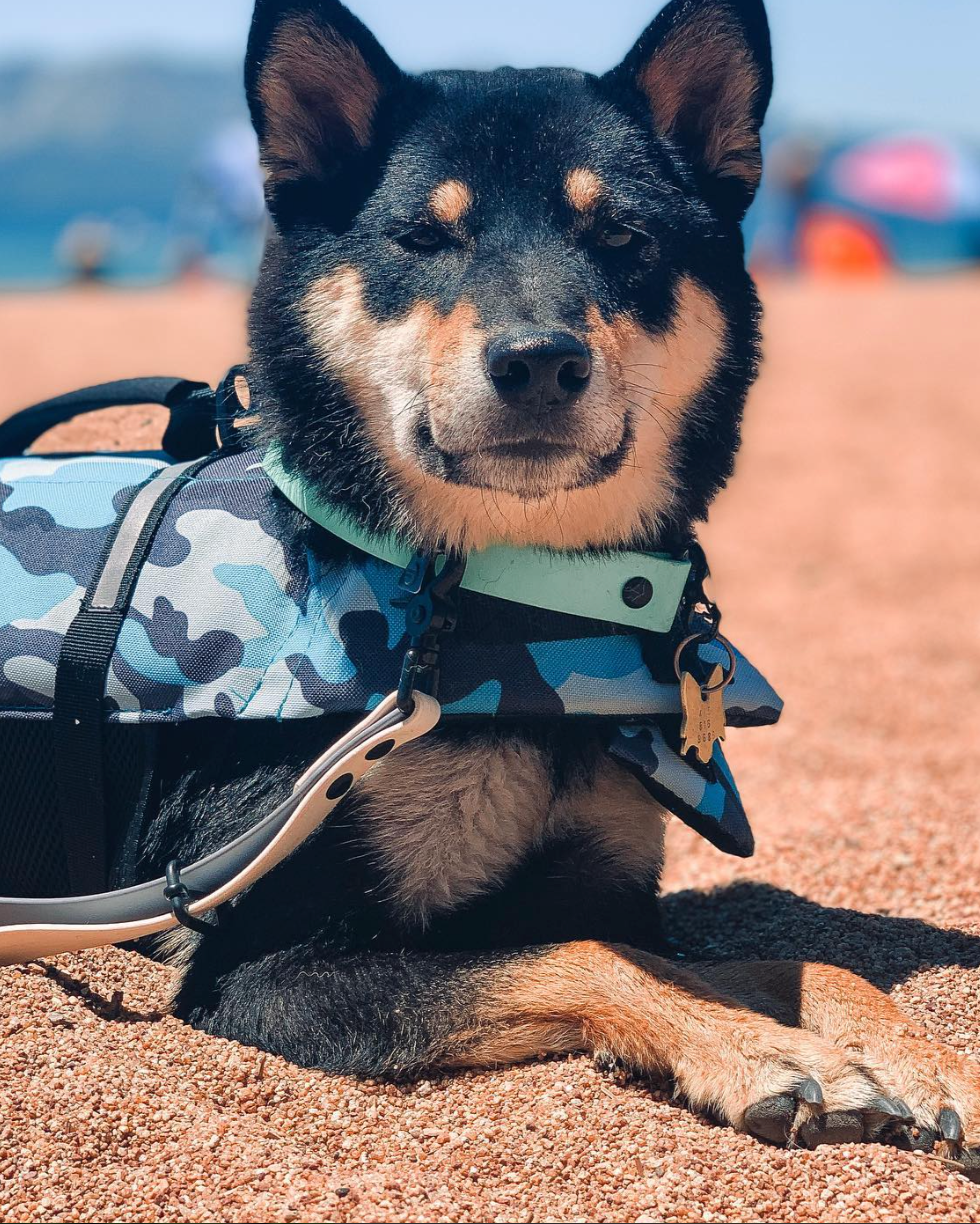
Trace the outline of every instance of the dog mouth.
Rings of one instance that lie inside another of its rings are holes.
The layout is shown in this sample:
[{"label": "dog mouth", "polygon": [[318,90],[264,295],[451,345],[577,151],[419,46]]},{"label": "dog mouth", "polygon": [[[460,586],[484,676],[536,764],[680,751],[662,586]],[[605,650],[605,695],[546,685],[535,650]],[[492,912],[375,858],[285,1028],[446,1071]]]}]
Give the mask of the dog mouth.
[{"label": "dog mouth", "polygon": [[634,434],[631,416],[626,415],[620,440],[610,452],[597,453],[571,441],[562,441],[534,436],[497,441],[477,448],[451,450],[440,447],[428,422],[420,422],[415,431],[415,445],[420,466],[427,475],[435,475],[448,483],[512,493],[528,500],[551,496],[558,492],[598,485],[616,475],[624,464],[633,445]]},{"label": "dog mouth", "polygon": [[572,458],[582,453],[575,447],[568,444],[552,442],[544,439],[528,439],[501,443],[487,447],[484,452],[487,456],[500,459],[534,463],[547,463],[559,460]]}]

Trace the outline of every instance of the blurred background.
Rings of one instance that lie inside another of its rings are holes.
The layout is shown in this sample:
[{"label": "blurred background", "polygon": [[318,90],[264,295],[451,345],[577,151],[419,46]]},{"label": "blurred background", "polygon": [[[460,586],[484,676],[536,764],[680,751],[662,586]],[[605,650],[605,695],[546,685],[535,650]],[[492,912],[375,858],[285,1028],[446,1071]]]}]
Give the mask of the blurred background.
[{"label": "blurred background", "polygon": [[[776,67],[775,95],[767,124],[764,186],[745,223],[748,246],[766,306],[766,365],[748,415],[747,463],[760,462],[784,500],[799,492],[799,468],[813,465],[843,489],[848,455],[859,464],[864,499],[884,495],[881,472],[888,468],[899,499],[934,474],[938,515],[947,514],[952,466],[974,486],[979,376],[974,358],[980,302],[980,79],[974,58],[980,42],[980,0],[768,0]],[[240,79],[252,0],[171,0],[165,5],[112,0],[33,0],[0,7],[0,415],[32,400],[102,379],[161,372],[213,380],[245,354],[245,308],[265,233],[261,182]],[[351,5],[404,67],[567,64],[599,72],[616,64],[659,6],[656,0],[505,0],[460,8],[457,0],[352,0]],[[75,423],[57,443],[135,447],[157,441],[160,418],[132,408]],[[813,529],[832,534],[853,530],[839,519],[847,503],[822,497],[811,509]],[[957,437],[934,432],[956,420],[963,426]]]},{"label": "blurred background", "polygon": [[[34,0],[29,4],[5,4],[0,26],[0,286],[34,287],[83,280],[139,285],[195,275],[249,281],[261,248],[263,216],[255,147],[241,95],[241,61],[251,8],[250,0],[172,0],[166,5],[135,5],[124,0]],[[769,0],[777,68],[777,88],[767,128],[768,157],[763,192],[746,225],[754,264],[765,271],[800,270],[871,276],[896,268],[917,272],[945,271],[980,261],[980,77],[973,58],[980,41],[980,4],[973,0],[829,0]],[[354,0],[353,5],[401,64],[411,70],[450,65],[482,67],[560,63],[600,72],[616,63],[656,8],[655,0],[506,0],[461,11],[451,0]]]}]

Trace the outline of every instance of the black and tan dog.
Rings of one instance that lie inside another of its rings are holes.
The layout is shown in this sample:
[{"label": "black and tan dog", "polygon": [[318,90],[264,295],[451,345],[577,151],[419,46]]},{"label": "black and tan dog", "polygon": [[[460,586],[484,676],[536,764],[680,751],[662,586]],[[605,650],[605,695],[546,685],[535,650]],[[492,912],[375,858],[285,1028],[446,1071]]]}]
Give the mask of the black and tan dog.
[{"label": "black and tan dog", "polygon": [[[671,0],[619,66],[601,78],[563,69],[402,74],[363,25],[333,0],[258,0],[246,63],[247,92],[261,147],[274,226],[251,311],[252,379],[266,440],[279,443],[286,463],[367,527],[396,531],[415,545],[472,549],[499,541],[583,550],[591,546],[681,548],[733,468],[743,404],[759,360],[758,300],[745,268],[740,222],[760,179],[760,130],[771,90],[770,42],[762,0]],[[980,1138],[980,1075],[968,1061],[922,1037],[884,995],[846,971],[818,965],[763,962],[683,968],[657,956],[656,896],[664,825],[636,780],[599,751],[586,729],[508,726],[442,729],[377,768],[321,833],[231,906],[219,935],[185,946],[176,1012],[207,1031],[261,1046],[302,1064],[372,1076],[487,1066],[580,1049],[674,1083],[692,1107],[776,1142],[881,1138],[928,1147],[940,1141],[969,1161]],[[265,810],[327,741],[323,723],[259,728],[238,722],[225,741],[202,743],[194,724],[176,729],[161,765],[164,803],[144,843],[141,875],[159,874],[165,856],[198,857]]]}]

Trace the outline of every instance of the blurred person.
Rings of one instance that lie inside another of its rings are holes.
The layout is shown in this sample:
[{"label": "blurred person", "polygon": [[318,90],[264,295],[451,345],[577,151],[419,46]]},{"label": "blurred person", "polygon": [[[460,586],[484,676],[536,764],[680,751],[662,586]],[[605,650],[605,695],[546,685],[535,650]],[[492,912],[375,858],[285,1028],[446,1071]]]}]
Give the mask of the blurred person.
[{"label": "blurred person", "polygon": [[67,271],[70,281],[81,284],[92,284],[104,281],[110,273],[112,257],[115,245],[115,234],[112,225],[105,221],[88,218],[79,218],[67,225],[59,237],[56,250],[59,262]]}]

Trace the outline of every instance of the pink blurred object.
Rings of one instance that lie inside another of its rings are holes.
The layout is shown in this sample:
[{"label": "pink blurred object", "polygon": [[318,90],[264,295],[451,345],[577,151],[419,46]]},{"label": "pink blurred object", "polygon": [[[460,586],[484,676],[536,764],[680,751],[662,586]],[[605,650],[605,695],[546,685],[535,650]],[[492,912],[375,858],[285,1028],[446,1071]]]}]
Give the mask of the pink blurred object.
[{"label": "pink blurred object", "polygon": [[841,196],[867,208],[939,223],[962,217],[980,214],[980,169],[975,158],[953,141],[931,136],[905,135],[873,139],[856,145],[839,155],[831,171],[833,186]]}]

